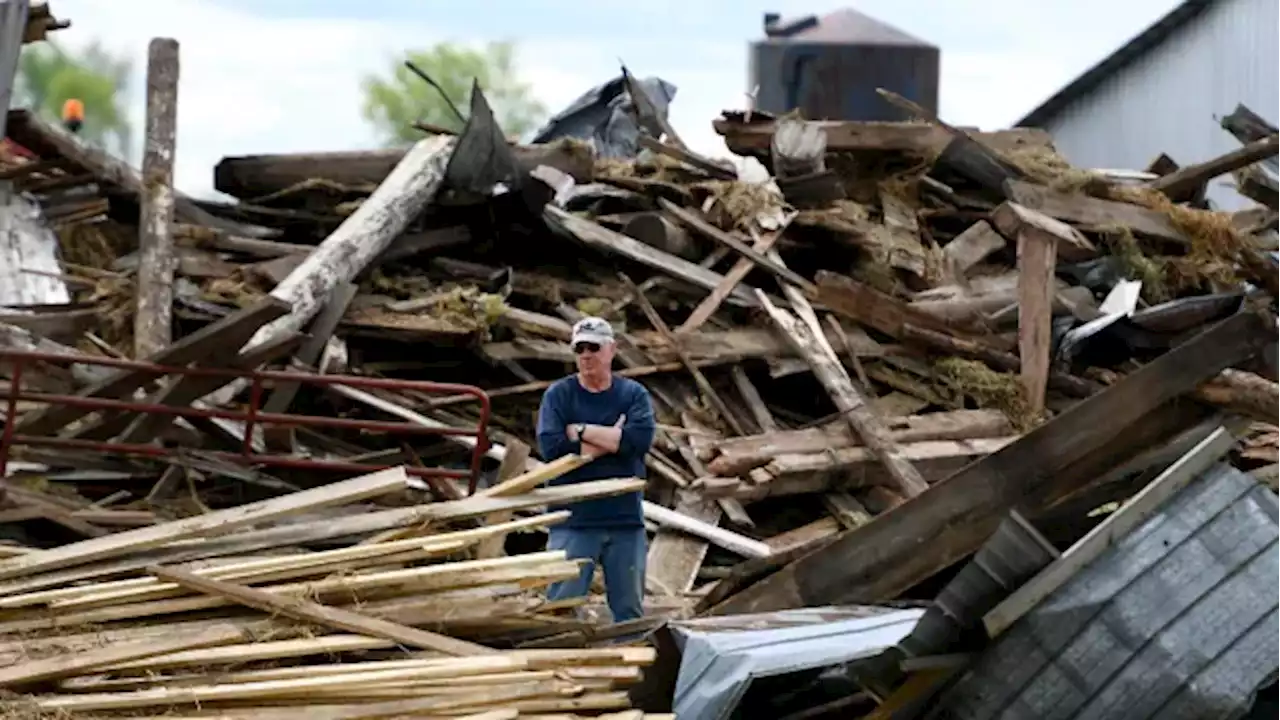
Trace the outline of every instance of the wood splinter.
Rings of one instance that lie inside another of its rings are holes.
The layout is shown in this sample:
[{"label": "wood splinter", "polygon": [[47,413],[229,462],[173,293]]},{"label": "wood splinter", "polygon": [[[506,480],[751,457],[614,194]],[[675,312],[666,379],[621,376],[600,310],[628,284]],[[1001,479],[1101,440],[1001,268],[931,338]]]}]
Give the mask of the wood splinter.
[{"label": "wood splinter", "polygon": [[928,490],[927,482],[905,457],[900,447],[890,439],[887,431],[858,392],[844,369],[831,353],[827,352],[806,325],[799,321],[788,312],[773,305],[764,294],[757,291],[761,305],[780,332],[791,342],[795,349],[810,365],[815,375],[829,392],[836,406],[853,430],[884,465],[897,486],[910,498]]}]

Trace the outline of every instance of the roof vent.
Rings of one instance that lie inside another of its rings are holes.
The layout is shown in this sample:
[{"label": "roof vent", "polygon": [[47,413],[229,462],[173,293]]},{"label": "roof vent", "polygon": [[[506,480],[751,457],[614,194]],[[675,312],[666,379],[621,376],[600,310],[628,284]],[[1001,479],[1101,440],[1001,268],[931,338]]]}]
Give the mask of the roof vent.
[{"label": "roof vent", "polygon": [[817,26],[820,22],[816,15],[810,15],[783,22],[779,13],[771,12],[764,14],[764,32],[768,38],[785,38]]}]

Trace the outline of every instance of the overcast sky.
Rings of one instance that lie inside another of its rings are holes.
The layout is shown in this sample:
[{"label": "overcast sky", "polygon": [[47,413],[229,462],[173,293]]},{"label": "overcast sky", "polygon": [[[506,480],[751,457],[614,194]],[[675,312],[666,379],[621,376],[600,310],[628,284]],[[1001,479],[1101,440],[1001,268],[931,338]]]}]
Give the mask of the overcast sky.
[{"label": "overcast sky", "polygon": [[1005,127],[1178,4],[1178,0],[754,0],[650,0],[638,3],[609,0],[362,0],[53,0],[54,14],[74,24],[54,37],[68,45],[97,40],[136,59],[132,104],[135,127],[141,132],[146,46],[151,37],[166,36],[179,40],[181,61],[177,178],[180,189],[203,195],[211,191],[213,166],[226,155],[358,149],[377,145],[361,116],[359,82],[364,74],[386,68],[398,52],[444,40],[480,43],[493,40],[517,41],[521,71],[553,113],[592,86],[615,76],[620,58],[639,76],[657,75],[679,86],[671,114],[674,127],[692,147],[710,155],[728,154],[710,126],[721,110],[745,106],[748,43],[762,36],[762,13],[775,10],[787,17],[852,7],[941,48],[940,114],[951,123],[992,128]]}]

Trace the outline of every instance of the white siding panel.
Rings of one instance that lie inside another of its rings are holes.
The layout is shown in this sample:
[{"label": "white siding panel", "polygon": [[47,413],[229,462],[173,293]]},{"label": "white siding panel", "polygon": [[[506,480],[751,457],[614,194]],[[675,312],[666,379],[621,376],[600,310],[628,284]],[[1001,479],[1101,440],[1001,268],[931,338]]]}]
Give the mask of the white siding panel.
[{"label": "white siding panel", "polygon": [[[1280,3],[1275,0],[1220,0],[1188,23],[1159,45],[1072,104],[1046,125],[1061,153],[1079,167],[1142,169],[1163,152],[1182,165],[1201,162],[1239,147],[1238,142],[1217,124],[1241,102],[1274,124],[1280,111]],[[1252,204],[1231,191],[1229,176],[1211,183],[1210,196],[1221,209],[1237,209]]]}]

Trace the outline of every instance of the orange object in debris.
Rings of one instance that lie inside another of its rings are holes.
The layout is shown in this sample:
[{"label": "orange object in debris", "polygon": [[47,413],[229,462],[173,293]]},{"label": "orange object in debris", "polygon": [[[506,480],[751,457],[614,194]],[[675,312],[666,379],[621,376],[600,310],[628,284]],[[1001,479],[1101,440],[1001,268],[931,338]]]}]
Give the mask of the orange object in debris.
[{"label": "orange object in debris", "polygon": [[65,128],[72,133],[77,133],[83,125],[84,111],[83,103],[79,99],[72,98],[65,101],[62,111],[62,121]]},{"label": "orange object in debris", "polygon": [[62,110],[62,120],[65,122],[83,122],[84,118],[84,107],[82,101],[76,98],[72,98],[65,101]]}]

